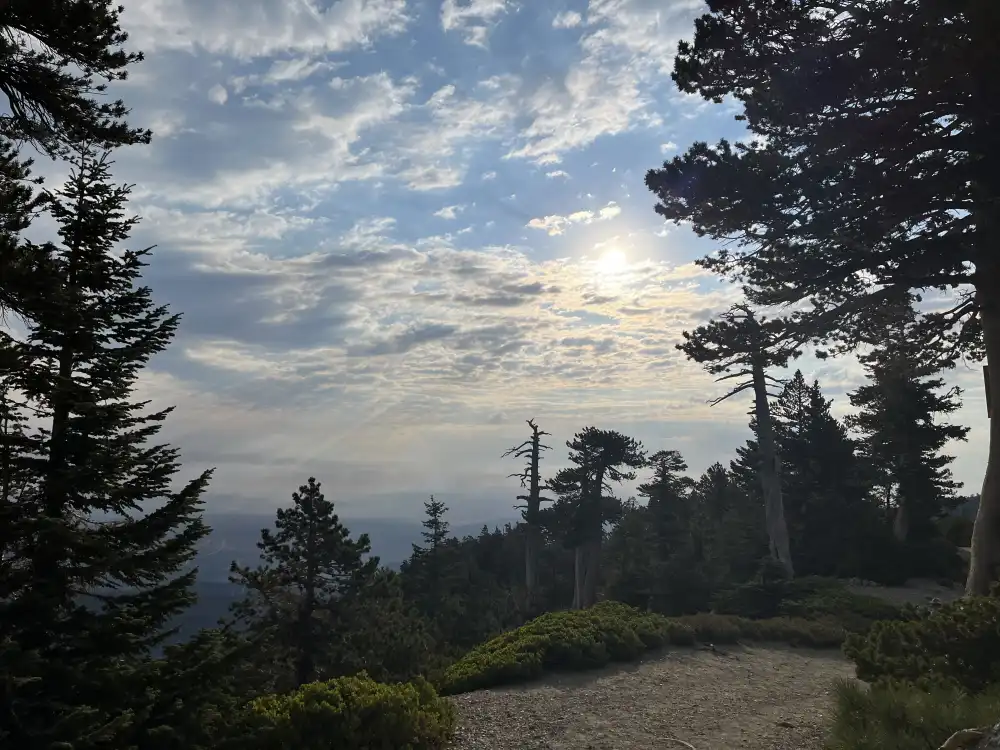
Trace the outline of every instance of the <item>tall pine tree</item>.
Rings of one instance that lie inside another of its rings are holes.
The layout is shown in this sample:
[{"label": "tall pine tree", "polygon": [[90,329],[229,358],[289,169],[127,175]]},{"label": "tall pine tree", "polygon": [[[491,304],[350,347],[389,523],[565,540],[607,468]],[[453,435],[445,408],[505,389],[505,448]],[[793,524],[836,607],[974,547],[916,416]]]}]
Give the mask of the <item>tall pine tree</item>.
[{"label": "tall pine tree", "polygon": [[776,437],[783,460],[782,476],[792,546],[804,574],[861,576],[864,563],[858,556],[878,520],[873,512],[863,466],[856,454],[856,447],[843,426],[830,411],[831,402],[823,397],[818,382],[807,383],[801,371],[796,371],[784,388],[773,408]]},{"label": "tall pine tree", "polygon": [[943,418],[959,409],[961,391],[957,387],[946,390],[944,380],[934,376],[940,371],[932,360],[922,356],[908,334],[916,321],[912,308],[908,306],[899,311],[896,334],[861,360],[871,381],[850,394],[851,403],[860,410],[848,422],[861,435],[861,447],[872,468],[879,498],[885,509],[893,514],[893,530],[896,540],[926,542],[939,533],[935,521],[958,504],[956,483],[949,468],[954,457],[941,453],[949,441],[966,439],[969,428],[947,423]]},{"label": "tall pine tree", "polygon": [[[889,302],[906,303],[927,293],[949,293],[950,305],[923,313],[918,329],[923,357],[949,359],[962,355],[987,359],[992,393],[1000,393],[1000,255],[995,250],[1000,221],[1000,152],[996,147],[1000,90],[1000,7],[992,1],[896,0],[838,3],[816,0],[750,3],[718,0],[696,23],[694,41],[679,44],[673,79],[683,91],[717,103],[736,101],[743,105],[737,115],[757,138],[745,143],[695,144],[682,156],[647,174],[646,184],[658,197],[657,213],[726,244],[698,263],[738,283],[753,305],[793,308],[801,330],[843,349],[889,337],[884,314]],[[989,431],[989,454],[973,538],[967,592],[986,595],[1000,571],[1000,420],[995,409]]]},{"label": "tall pine tree", "polygon": [[421,533],[423,544],[413,544],[411,557],[405,567],[410,585],[410,592],[419,604],[421,611],[428,617],[440,623],[447,619],[444,609],[448,598],[450,583],[447,579],[447,570],[450,566],[454,549],[448,546],[450,526],[446,518],[448,507],[432,495],[424,504],[425,518],[422,523],[424,529]]},{"label": "tall pine tree", "polygon": [[371,545],[366,533],[355,540],[334,511],[334,502],[326,500],[317,481],[310,477],[292,496],[292,507],[276,509],[275,530],[263,528],[258,546],[261,551],[262,564],[253,569],[233,563],[231,580],[247,588],[247,597],[235,607],[236,616],[246,623],[250,633],[257,635],[266,651],[264,656],[273,665],[291,661],[291,674],[277,675],[276,688],[298,687],[322,676],[332,676],[338,673],[336,658],[338,615],[373,581],[378,569],[378,557],[368,557]]},{"label": "tall pine tree", "polygon": [[141,368],[172,339],[180,317],[154,304],[150,288],[138,284],[147,251],[120,250],[137,220],[124,215],[129,188],[112,185],[108,158],[84,147],[73,155],[74,170],[65,186],[49,197],[48,208],[59,227],[59,241],[27,247],[40,261],[34,283],[45,292],[20,299],[27,335],[6,340],[17,365],[0,373],[2,462],[0,593],[0,731],[3,746],[97,748],[142,745],[157,728],[151,705],[162,687],[148,654],[168,637],[170,621],[193,601],[194,571],[189,564],[208,529],[201,520],[201,499],[210,471],[174,490],[178,450],[154,441],[171,408],[154,411],[131,397]]}]

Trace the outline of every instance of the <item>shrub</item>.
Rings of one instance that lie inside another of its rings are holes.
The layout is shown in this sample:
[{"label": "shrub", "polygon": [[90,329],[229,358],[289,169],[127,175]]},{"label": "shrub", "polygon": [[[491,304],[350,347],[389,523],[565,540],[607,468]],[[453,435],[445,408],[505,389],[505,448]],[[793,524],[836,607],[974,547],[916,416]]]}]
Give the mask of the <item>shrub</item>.
[{"label": "shrub", "polygon": [[553,612],[545,614],[474,649],[447,669],[439,684],[442,694],[452,694],[505,684],[527,681],[551,671],[595,668],[613,661],[632,661],[647,651],[667,645],[692,645],[696,642],[728,643],[769,640],[816,647],[837,647],[843,642],[844,630],[834,622],[813,622],[792,618],[759,621],[716,614],[702,614],[672,618],[645,612],[617,602],[603,602],[585,610]]},{"label": "shrub", "polygon": [[795,646],[807,646],[815,648],[835,648],[841,646],[845,637],[844,629],[836,622],[830,620],[812,621],[799,618],[774,618],[759,620],[715,613],[702,613],[675,618],[675,622],[692,629],[696,641],[722,644],[749,641],[786,643]]},{"label": "shrub", "polygon": [[871,688],[841,679],[835,686],[836,705],[833,724],[826,746],[828,750],[936,750],[955,732],[962,729],[993,725],[1000,714],[1000,693],[995,689],[985,693],[972,696],[953,686],[939,686],[926,691],[911,685],[887,684]]},{"label": "shrub", "polygon": [[941,684],[959,686],[971,692],[979,692],[994,684],[1000,684],[1000,597],[966,597],[920,614],[913,613],[913,620],[877,622],[866,635],[851,635],[845,642],[845,652],[857,665],[857,674],[860,679],[870,682],[889,680],[908,681],[924,687]]},{"label": "shrub", "polygon": [[452,705],[438,695],[429,683],[420,678],[410,683],[383,684],[361,675],[308,684],[289,694],[264,696],[253,701],[248,707],[246,733],[254,750],[312,750],[388,748],[406,748],[410,750],[432,750],[447,747],[453,732],[455,719]]},{"label": "shrub", "polygon": [[480,645],[448,668],[441,682],[442,693],[457,693],[508,683],[528,680],[548,671],[559,669],[583,669],[597,667],[612,661],[625,661],[635,659],[644,651],[671,643],[693,642],[693,634],[659,615],[644,613],[627,605],[616,602],[602,602],[585,610],[550,612]]},{"label": "shrub", "polygon": [[814,577],[806,577],[798,579],[782,579],[744,584],[720,593],[713,602],[713,610],[721,614],[736,615],[753,619],[788,617],[814,620],[835,621],[848,631],[859,632],[866,630],[876,621],[886,619],[898,619],[903,615],[900,608],[876,598],[852,592],[837,580]]},{"label": "shrub", "polygon": [[713,599],[713,610],[721,614],[728,614],[757,619],[771,618],[779,615],[783,603],[812,597],[818,594],[843,587],[837,580],[814,577],[791,579],[774,577],[762,580],[751,581],[720,592]]}]

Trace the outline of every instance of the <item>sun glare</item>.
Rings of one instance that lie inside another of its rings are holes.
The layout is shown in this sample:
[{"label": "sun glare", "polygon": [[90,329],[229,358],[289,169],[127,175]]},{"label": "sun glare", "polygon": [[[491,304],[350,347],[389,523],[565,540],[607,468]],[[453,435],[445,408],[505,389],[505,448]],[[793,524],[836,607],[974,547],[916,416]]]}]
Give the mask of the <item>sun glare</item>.
[{"label": "sun glare", "polygon": [[616,274],[624,271],[628,263],[627,258],[624,252],[620,250],[609,250],[601,255],[595,262],[595,266],[600,273],[607,274]]}]

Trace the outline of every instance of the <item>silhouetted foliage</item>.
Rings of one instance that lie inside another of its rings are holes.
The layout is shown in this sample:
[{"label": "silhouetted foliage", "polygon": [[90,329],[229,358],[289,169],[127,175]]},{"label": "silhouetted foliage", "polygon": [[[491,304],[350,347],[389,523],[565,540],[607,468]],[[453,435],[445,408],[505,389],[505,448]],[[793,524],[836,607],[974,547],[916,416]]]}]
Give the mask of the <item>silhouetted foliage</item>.
[{"label": "silhouetted foliage", "polygon": [[45,206],[59,228],[59,241],[26,247],[38,259],[36,293],[20,295],[18,305],[28,333],[21,339],[6,338],[4,347],[15,364],[0,375],[2,442],[0,478],[0,738],[9,747],[56,747],[65,742],[75,749],[150,744],[163,715],[151,709],[149,695],[165,689],[159,673],[173,666],[151,662],[147,656],[169,636],[168,622],[192,603],[195,572],[189,566],[199,541],[209,532],[201,518],[201,496],[212,472],[205,472],[177,488],[178,450],[154,441],[171,408],[152,411],[132,396],[140,373],[152,356],[168,347],[179,319],[154,303],[149,288],[138,285],[146,251],[121,250],[137,220],[124,215],[129,189],[112,184],[106,155],[82,148],[72,156],[73,172],[64,187],[51,195]]},{"label": "silhouetted foliage", "polygon": [[[901,309],[895,334],[862,360],[870,380],[850,395],[851,403],[860,410],[847,421],[861,436],[860,449],[874,475],[870,479],[877,499],[886,515],[892,516],[894,535],[898,543],[913,550],[910,559],[919,565],[927,546],[940,536],[940,528],[937,522],[960,502],[956,492],[959,485],[954,481],[949,466],[954,458],[941,452],[949,441],[966,439],[969,428],[941,421],[960,407],[960,389],[953,388],[941,393],[945,381],[935,376],[939,369],[923,357],[909,334],[916,322],[912,308]],[[911,569],[911,575],[933,575],[929,570]]]},{"label": "silhouetted foliage", "polygon": [[[802,340],[809,337],[838,351],[886,340],[893,332],[895,311],[929,292],[946,291],[951,301],[923,312],[911,331],[925,361],[949,362],[959,355],[988,356],[992,392],[1000,393],[1000,256],[995,251],[1000,166],[995,151],[996,102],[1000,97],[1000,18],[993,3],[898,0],[832,5],[821,0],[716,3],[697,21],[694,41],[680,43],[673,76],[681,90],[720,103],[729,95],[743,106],[738,116],[752,133],[744,142],[695,143],[687,152],[647,174],[646,185],[657,197],[656,211],[667,220],[689,222],[697,234],[726,242],[724,247],[698,263],[741,285],[750,305],[795,307],[790,319]],[[985,594],[1000,565],[1000,420],[992,419],[988,468],[973,545],[968,591]]]},{"label": "silhouetted foliage", "polygon": [[0,90],[6,97],[9,114],[0,116],[0,137],[15,140],[26,139],[51,152],[64,152],[67,146],[85,143],[104,149],[126,144],[149,142],[150,131],[130,128],[124,120],[129,111],[121,100],[102,101],[108,82],[126,80],[128,67],[144,58],[142,53],[123,49],[128,36],[120,27],[119,19],[122,8],[107,0],[6,0],[0,20]]},{"label": "silhouetted foliage", "polygon": [[302,686],[322,675],[337,675],[341,670],[336,658],[336,645],[341,613],[352,605],[361,592],[372,583],[378,567],[378,558],[366,558],[370,550],[369,538],[363,533],[355,541],[334,511],[334,503],[326,500],[314,477],[292,494],[293,506],[276,510],[275,529],[263,528],[259,545],[263,563],[254,568],[232,564],[232,580],[246,589],[246,599],[234,606],[234,614],[250,633],[260,635],[267,647],[267,656],[278,669],[276,660],[289,662],[290,674],[274,674],[278,688]]}]

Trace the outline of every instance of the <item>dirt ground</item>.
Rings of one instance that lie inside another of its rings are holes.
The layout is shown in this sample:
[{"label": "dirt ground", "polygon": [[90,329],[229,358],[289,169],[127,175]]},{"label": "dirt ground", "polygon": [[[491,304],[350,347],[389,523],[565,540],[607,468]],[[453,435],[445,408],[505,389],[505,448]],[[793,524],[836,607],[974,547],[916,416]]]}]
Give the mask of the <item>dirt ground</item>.
[{"label": "dirt ground", "polygon": [[455,750],[648,750],[692,746],[697,750],[820,750],[830,716],[834,678],[853,678],[852,665],[837,652],[769,647],[722,647],[722,654],[701,650],[677,650],[651,656],[637,664],[615,665],[593,672],[556,675],[528,685],[475,692],[455,697],[460,726],[454,746]]},{"label": "dirt ground", "polygon": [[[707,750],[821,750],[832,710],[832,686],[835,678],[853,679],[853,666],[837,651],[821,651],[774,646],[747,647],[723,647],[721,654],[703,650],[676,650],[651,655],[636,664],[617,664],[598,671],[550,676],[532,684],[470,693],[453,698],[460,718],[454,750],[662,750],[671,747]],[[914,580],[901,587],[849,586],[852,590],[899,604],[927,604],[933,597],[947,603],[963,595],[960,586],[949,588],[931,581]]]}]

